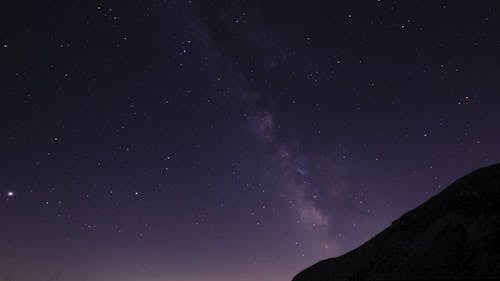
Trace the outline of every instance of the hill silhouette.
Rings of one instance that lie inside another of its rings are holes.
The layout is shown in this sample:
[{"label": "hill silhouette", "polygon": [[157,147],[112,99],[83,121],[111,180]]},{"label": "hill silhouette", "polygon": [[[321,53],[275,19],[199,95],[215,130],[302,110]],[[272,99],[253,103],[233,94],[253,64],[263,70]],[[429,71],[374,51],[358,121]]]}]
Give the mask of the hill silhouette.
[{"label": "hill silhouette", "polygon": [[406,213],[377,235],[359,247],[341,256],[322,261],[304,270],[294,277],[292,281],[368,280],[439,280],[472,279],[500,279],[500,163],[477,170],[457,180],[448,187],[416,208]]}]

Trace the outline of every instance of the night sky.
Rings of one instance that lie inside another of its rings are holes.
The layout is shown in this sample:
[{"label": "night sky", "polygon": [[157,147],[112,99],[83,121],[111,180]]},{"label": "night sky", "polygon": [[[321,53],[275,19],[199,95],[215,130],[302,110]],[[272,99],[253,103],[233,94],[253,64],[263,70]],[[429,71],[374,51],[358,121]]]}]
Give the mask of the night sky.
[{"label": "night sky", "polygon": [[59,280],[86,281],[286,281],[302,269],[321,259],[342,254],[360,245],[399,217],[471,170],[500,161],[500,4],[496,1],[365,1],[361,3],[324,1],[123,1],[6,1],[0,10],[0,278],[15,281]]}]

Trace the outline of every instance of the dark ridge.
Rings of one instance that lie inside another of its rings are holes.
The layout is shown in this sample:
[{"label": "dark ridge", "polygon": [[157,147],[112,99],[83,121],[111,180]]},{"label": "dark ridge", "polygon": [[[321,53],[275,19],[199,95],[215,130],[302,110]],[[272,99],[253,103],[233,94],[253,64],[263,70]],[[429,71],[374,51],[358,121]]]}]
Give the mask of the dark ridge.
[{"label": "dark ridge", "polygon": [[304,270],[294,277],[293,281],[370,280],[491,280],[500,278],[500,164],[479,169],[457,180],[444,190],[393,222],[390,226],[359,247],[341,256],[324,260]]}]

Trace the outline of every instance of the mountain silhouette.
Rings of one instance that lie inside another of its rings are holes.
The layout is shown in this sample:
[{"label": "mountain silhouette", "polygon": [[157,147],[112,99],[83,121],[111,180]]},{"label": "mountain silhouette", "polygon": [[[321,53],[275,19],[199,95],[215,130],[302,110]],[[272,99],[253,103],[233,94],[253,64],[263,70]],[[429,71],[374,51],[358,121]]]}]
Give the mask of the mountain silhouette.
[{"label": "mountain silhouette", "polygon": [[445,280],[468,279],[500,279],[500,163],[477,170],[457,180],[441,192],[393,222],[390,226],[359,247],[341,256],[324,260],[304,270],[294,277],[292,281],[368,280]]}]

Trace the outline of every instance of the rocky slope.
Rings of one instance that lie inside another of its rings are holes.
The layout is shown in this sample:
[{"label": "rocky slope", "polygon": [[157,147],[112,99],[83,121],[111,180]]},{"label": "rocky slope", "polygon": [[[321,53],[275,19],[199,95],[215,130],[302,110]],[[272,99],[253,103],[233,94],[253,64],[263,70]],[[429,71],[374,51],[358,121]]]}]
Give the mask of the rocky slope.
[{"label": "rocky slope", "polygon": [[392,225],[356,249],[341,256],[322,261],[303,271],[293,278],[293,281],[361,280],[439,280],[462,279],[483,279],[500,278],[500,164],[480,169],[456,181],[444,190],[415,209],[407,213],[392,223]]}]

